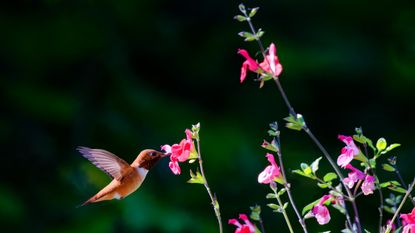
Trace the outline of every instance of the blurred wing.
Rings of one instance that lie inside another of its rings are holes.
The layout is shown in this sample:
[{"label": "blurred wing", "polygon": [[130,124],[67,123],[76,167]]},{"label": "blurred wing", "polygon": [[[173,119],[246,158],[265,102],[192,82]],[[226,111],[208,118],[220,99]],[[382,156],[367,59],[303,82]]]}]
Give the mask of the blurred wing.
[{"label": "blurred wing", "polygon": [[123,174],[122,170],[129,171],[130,165],[122,159],[118,157],[110,152],[100,149],[93,149],[85,147],[78,147],[77,149],[82,155],[84,157],[94,164],[97,167],[109,175],[112,179],[120,180],[124,174]]}]

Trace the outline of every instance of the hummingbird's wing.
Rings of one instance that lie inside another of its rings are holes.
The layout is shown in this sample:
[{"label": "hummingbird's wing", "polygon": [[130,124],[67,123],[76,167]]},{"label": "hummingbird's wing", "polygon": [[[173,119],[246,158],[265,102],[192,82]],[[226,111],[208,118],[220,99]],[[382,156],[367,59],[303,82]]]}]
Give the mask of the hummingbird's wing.
[{"label": "hummingbird's wing", "polygon": [[117,156],[105,150],[99,149],[93,149],[85,147],[77,147],[77,149],[82,155],[84,157],[94,164],[97,167],[109,175],[113,179],[119,180],[123,177],[124,173],[128,172],[131,168],[129,164],[125,161]]}]

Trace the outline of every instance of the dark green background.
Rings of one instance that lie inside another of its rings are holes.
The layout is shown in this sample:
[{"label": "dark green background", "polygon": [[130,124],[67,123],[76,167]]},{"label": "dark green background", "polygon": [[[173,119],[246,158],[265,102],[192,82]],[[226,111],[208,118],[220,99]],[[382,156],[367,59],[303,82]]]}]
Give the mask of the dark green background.
[{"label": "dark green background", "polygon": [[[238,48],[247,48],[253,55],[258,50],[256,44],[243,42],[236,34],[248,27],[233,20],[239,1],[94,1],[26,0],[0,4],[0,58],[1,96],[0,135],[3,162],[0,189],[0,225],[3,232],[216,232],[216,222],[207,195],[202,186],[186,184],[189,165],[182,165],[182,176],[174,176],[167,167],[167,158],[151,171],[141,189],[122,201],[104,202],[81,208],[74,208],[102,187],[110,180],[74,150],[79,145],[110,150],[130,163],[140,150],[177,142],[184,137],[184,130],[197,122],[201,122],[201,145],[208,179],[221,204],[225,232],[233,232],[234,226],[227,226],[227,220],[249,210],[249,206],[261,203],[267,232],[288,232],[282,217],[265,206],[268,187],[257,183],[257,175],[267,164],[261,144],[266,135],[268,123],[276,120],[281,123],[288,112],[275,86],[270,81],[260,90],[251,73],[243,84],[239,84],[239,72],[243,58],[236,54]],[[284,68],[281,81],[296,110],[304,115],[311,128],[336,159],[343,145],[337,138],[337,133],[351,135],[355,126],[362,126],[366,134],[374,140],[382,136],[390,142],[400,142],[403,146],[390,154],[398,155],[398,163],[407,182],[412,180],[415,148],[413,142],[413,111],[415,96],[415,10],[413,1],[306,1],[246,1],[248,7],[262,7],[253,22],[265,31],[264,44],[275,42],[280,60]],[[285,164],[289,171],[299,167],[300,162],[310,162],[322,155],[304,134],[283,128],[282,141]],[[288,172],[297,204],[301,208],[326,193],[311,182]],[[376,232],[378,198],[376,194],[358,200],[363,224],[371,231]],[[345,220],[331,208],[333,221],[317,230],[339,232]],[[316,220],[306,220],[312,232],[317,232]],[[395,178],[390,174],[378,171],[383,180]],[[329,170],[325,160],[321,165],[323,170]],[[290,208],[289,213],[295,225],[294,213]]]}]

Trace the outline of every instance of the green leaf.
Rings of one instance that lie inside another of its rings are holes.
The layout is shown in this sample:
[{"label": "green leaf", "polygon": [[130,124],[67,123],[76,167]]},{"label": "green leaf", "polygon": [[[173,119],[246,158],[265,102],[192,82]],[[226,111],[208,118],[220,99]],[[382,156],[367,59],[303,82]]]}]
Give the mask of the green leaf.
[{"label": "green leaf", "polygon": [[278,205],[273,203],[270,203],[266,205],[272,209],[276,210],[282,208]]},{"label": "green leaf", "polygon": [[260,219],[261,207],[258,205],[254,205],[256,206],[250,207],[251,211],[250,217],[251,219],[256,221],[260,221]]},{"label": "green leaf", "polygon": [[261,146],[266,149],[274,152],[278,152],[278,146],[276,142],[275,141],[274,139],[271,143],[270,143],[265,140],[264,141]]},{"label": "green leaf", "polygon": [[271,199],[276,198],[276,195],[273,193],[268,193],[266,196],[267,199]]},{"label": "green leaf", "polygon": [[305,122],[301,114],[297,114],[297,115],[295,118],[292,114],[288,115],[290,116],[283,119],[289,123],[286,123],[286,127],[291,129],[300,131],[303,127],[304,125],[305,127]]},{"label": "green leaf", "polygon": [[287,189],[283,188],[278,192],[278,196],[279,196],[283,195],[286,191],[286,190]]},{"label": "green leaf", "polygon": [[382,164],[383,171],[384,170],[390,172],[394,172],[396,169],[392,166],[389,164]]},{"label": "green leaf", "polygon": [[199,140],[200,123],[200,122],[196,123],[198,124],[192,125],[192,138],[198,140]]},{"label": "green leaf", "polygon": [[381,189],[382,188],[390,186],[401,186],[399,182],[394,180],[390,181],[387,181],[380,184]]},{"label": "green leaf", "polygon": [[371,168],[374,169],[376,168],[376,160],[374,159],[369,159],[369,163]]},{"label": "green leaf", "polygon": [[382,138],[379,138],[376,144],[376,147],[378,151],[382,151],[386,148],[387,144],[386,139]]},{"label": "green leaf", "polygon": [[260,29],[259,29],[257,33],[256,32],[256,37],[259,38],[261,38],[264,34],[265,32]]},{"label": "green leaf", "polygon": [[303,215],[314,207],[320,200],[321,199],[317,199],[317,200],[305,206],[302,210],[302,215]]},{"label": "green leaf", "polygon": [[242,31],[243,32],[239,32],[238,35],[244,38],[251,37],[255,36],[253,34],[248,32]]},{"label": "green leaf", "polygon": [[384,154],[394,149],[395,148],[400,146],[402,144],[394,143],[390,145],[385,149],[386,150],[381,153]]},{"label": "green leaf", "polygon": [[233,18],[236,20],[240,22],[246,21],[248,19],[244,16],[240,15],[237,15]]},{"label": "green leaf", "polygon": [[405,195],[406,191],[404,188],[400,187],[395,187],[391,186],[393,187],[388,187],[388,189],[389,189],[396,192],[400,193],[404,193]]},{"label": "green leaf", "polygon": [[238,7],[240,11],[244,14],[246,14],[246,10],[244,4],[241,3],[241,5],[240,3]]},{"label": "green leaf", "polygon": [[190,172],[190,176],[191,176],[190,180],[186,181],[189,183],[204,184],[205,182],[204,178],[203,177],[199,171],[198,172],[197,170],[195,175],[191,169]]},{"label": "green leaf", "polygon": [[364,228],[365,233],[370,233],[370,231],[369,231],[365,229]]},{"label": "green leaf", "polygon": [[393,215],[395,212],[391,207],[385,206],[384,205],[384,210],[389,213]]},{"label": "green leaf", "polygon": [[288,202],[284,203],[284,204],[282,208],[285,210],[287,207],[289,203]]},{"label": "green leaf", "polygon": [[319,163],[322,158],[323,157],[320,157],[318,158],[314,161],[311,163],[311,169],[314,175],[316,172],[319,168]]},{"label": "green leaf", "polygon": [[250,16],[252,19],[253,15],[254,17],[255,15],[259,9],[259,7],[254,7],[256,8],[252,8],[249,14],[249,18]]},{"label": "green leaf", "polygon": [[374,152],[375,150],[376,152],[376,148],[373,145],[372,141],[368,138],[363,135],[353,135],[353,139],[358,142],[362,144],[366,144],[370,146]]},{"label": "green leaf", "polygon": [[329,182],[337,178],[337,175],[335,173],[331,172],[329,173],[327,173],[323,178],[323,179],[325,182]]},{"label": "green leaf", "polygon": [[324,189],[329,187],[329,184],[331,185],[331,181],[330,183],[326,183],[328,184],[324,183],[317,183],[317,184],[319,187]]},{"label": "green leaf", "polygon": [[313,179],[315,179],[314,176],[305,174],[303,171],[299,170],[293,170],[292,172],[302,176],[307,177]]}]

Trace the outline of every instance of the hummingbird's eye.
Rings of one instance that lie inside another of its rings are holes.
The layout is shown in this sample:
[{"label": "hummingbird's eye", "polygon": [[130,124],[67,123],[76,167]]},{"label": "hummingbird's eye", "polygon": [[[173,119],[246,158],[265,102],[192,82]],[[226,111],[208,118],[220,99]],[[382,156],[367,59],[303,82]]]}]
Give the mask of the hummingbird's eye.
[{"label": "hummingbird's eye", "polygon": [[157,154],[157,153],[153,151],[154,152],[150,152],[149,155],[152,156],[156,156]]}]

